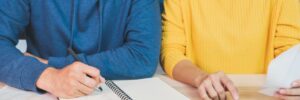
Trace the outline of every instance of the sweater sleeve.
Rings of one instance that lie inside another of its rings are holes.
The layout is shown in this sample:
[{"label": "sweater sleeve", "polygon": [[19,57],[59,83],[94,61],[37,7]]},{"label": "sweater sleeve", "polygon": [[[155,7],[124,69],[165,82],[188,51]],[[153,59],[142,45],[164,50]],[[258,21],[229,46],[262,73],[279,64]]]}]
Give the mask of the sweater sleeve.
[{"label": "sweater sleeve", "polygon": [[36,82],[42,72],[46,69],[48,65],[46,65],[38,61],[37,59],[30,57],[25,56],[15,47],[18,42],[19,37],[20,33],[24,32],[25,31],[25,27],[28,25],[29,21],[29,10],[30,8],[28,7],[29,3],[25,0],[0,0],[0,62],[1,60],[0,67],[0,81],[10,86],[21,89],[25,90],[29,90],[39,92],[36,86]]},{"label": "sweater sleeve", "polygon": [[300,43],[300,11],[299,6],[300,8],[299,1],[300,0],[282,0],[284,1],[281,8],[278,21],[275,35],[274,46],[275,53],[274,56],[278,56],[281,53],[285,51],[291,47],[299,43]]},{"label": "sweater sleeve", "polygon": [[[78,55],[81,60],[85,63],[98,68],[101,72],[101,75],[108,79],[126,79],[143,78],[152,76],[154,73],[159,60],[159,55],[161,40],[161,20],[160,9],[158,0],[134,0],[130,13],[127,27],[126,31],[126,35],[124,45],[118,48],[90,55],[80,54]],[[75,60],[70,56],[65,57],[49,57],[49,65],[61,67],[65,66],[73,62]]]},{"label": "sweater sleeve", "polygon": [[173,77],[173,70],[176,64],[182,60],[187,59],[189,59],[185,56],[186,46],[186,35],[184,31],[184,27],[183,24],[184,24],[180,5],[180,1],[178,0],[165,0],[164,4],[165,10],[163,14],[163,31],[162,42],[161,61],[165,71],[170,77]]}]

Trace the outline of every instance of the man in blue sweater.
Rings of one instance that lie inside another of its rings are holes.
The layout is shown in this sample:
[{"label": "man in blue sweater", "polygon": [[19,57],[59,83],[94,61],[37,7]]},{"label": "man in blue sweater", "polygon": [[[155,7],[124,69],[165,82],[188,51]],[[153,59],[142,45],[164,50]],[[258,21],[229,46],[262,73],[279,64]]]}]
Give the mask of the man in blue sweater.
[{"label": "man in blue sweater", "polygon": [[[43,93],[45,91],[59,97],[70,98],[82,96],[90,94],[99,83],[101,83],[102,76],[107,79],[132,79],[149,77],[154,74],[158,61],[160,48],[161,34],[161,20],[159,2],[158,0],[0,0],[0,81],[8,85],[21,89]],[[26,35],[28,49],[25,55],[15,48],[21,33],[27,34]],[[81,62],[76,62],[75,58],[67,51],[68,47],[74,50]]]}]

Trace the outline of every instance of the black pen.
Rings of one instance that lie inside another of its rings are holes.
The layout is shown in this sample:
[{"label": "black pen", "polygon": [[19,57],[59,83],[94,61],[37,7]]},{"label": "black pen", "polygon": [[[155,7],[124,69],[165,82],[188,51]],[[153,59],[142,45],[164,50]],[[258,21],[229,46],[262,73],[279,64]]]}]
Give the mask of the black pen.
[{"label": "black pen", "polygon": [[[72,48],[68,48],[68,52],[73,56],[76,61],[78,61],[82,62],[77,55],[73,50]],[[103,91],[102,87],[100,85],[99,88],[96,90]],[[87,75],[87,76],[91,78],[91,76]]]}]

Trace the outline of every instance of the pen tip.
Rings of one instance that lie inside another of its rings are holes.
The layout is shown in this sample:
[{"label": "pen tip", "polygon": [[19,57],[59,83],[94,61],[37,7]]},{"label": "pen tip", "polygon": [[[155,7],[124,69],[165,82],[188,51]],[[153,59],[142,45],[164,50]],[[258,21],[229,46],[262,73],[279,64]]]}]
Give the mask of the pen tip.
[{"label": "pen tip", "polygon": [[102,91],[103,91],[102,87],[99,87],[99,90]]}]

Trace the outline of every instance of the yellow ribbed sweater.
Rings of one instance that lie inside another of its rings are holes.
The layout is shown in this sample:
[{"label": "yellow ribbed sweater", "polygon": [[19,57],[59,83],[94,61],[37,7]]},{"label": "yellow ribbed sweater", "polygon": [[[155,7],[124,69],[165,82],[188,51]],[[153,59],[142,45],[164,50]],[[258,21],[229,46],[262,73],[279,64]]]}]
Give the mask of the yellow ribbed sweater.
[{"label": "yellow ribbed sweater", "polygon": [[163,15],[163,35],[162,52],[161,57],[164,68],[168,75],[172,76],[173,69],[178,62],[185,59],[190,61],[195,64],[201,69],[210,73],[218,71],[224,71],[225,73],[236,74],[249,74],[266,73],[266,67],[270,61],[279,54],[299,42],[300,38],[300,14],[298,0],[164,0],[165,12]]}]

